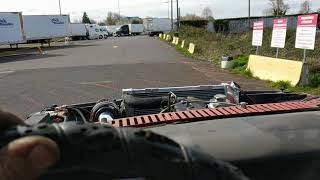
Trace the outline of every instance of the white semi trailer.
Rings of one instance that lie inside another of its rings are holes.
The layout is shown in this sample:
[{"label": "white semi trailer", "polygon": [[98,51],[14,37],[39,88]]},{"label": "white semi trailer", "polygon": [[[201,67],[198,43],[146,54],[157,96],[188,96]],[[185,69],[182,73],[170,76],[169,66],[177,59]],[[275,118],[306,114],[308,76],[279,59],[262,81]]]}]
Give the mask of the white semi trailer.
[{"label": "white semi trailer", "polygon": [[71,36],[70,25],[70,20],[69,15],[24,15],[23,18],[23,25],[26,37],[27,42],[38,42],[43,43],[48,41],[49,45],[51,40],[57,38],[62,38]]},{"label": "white semi trailer", "polygon": [[151,36],[159,35],[159,34],[171,31],[171,20],[167,18],[146,18],[142,20],[145,28],[145,31]]},{"label": "white semi trailer", "polygon": [[74,40],[84,40],[89,38],[89,33],[87,28],[85,24],[79,23],[71,23],[70,26],[71,34],[71,38]]},{"label": "white semi trailer", "polygon": [[22,17],[22,13],[20,12],[0,12],[0,45],[8,45],[24,43],[26,42],[26,39],[24,35],[23,22]]}]

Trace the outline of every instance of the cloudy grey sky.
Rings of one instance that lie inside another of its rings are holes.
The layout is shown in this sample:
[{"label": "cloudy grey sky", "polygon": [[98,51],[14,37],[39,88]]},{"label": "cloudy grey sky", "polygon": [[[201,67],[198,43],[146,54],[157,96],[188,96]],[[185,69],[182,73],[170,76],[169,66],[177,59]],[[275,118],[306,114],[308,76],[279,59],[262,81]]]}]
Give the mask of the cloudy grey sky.
[{"label": "cloudy grey sky", "polygon": [[[194,13],[200,15],[204,7],[209,6],[212,10],[215,18],[238,17],[247,16],[247,6],[248,0],[179,0],[181,9],[181,14],[184,15],[187,13]],[[61,0],[62,8],[62,12],[65,14],[70,14],[72,20],[81,18],[83,12],[85,11],[88,13],[89,17],[98,21],[105,19],[107,12],[110,11],[118,12],[118,0]],[[148,16],[157,17],[168,17],[168,0],[119,0],[120,2],[121,14],[128,16],[137,16],[144,17]],[[0,8],[0,12],[22,11],[25,14],[59,14],[59,7],[58,0],[2,0]],[[262,15],[264,10],[268,5],[269,0],[251,0],[252,6],[252,15],[255,16]],[[289,3],[291,7],[290,13],[296,13],[299,9],[300,4],[304,0],[285,0],[285,2]],[[310,0],[313,9],[320,9],[320,0]]]}]

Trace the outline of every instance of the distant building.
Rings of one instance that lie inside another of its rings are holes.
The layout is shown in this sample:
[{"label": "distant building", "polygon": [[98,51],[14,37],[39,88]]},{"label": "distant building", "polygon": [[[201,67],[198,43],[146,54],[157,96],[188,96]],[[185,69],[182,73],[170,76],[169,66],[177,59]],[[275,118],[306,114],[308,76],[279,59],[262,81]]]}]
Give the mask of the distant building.
[{"label": "distant building", "polygon": [[[249,30],[248,25],[248,17],[242,17],[238,18],[234,18],[218,19],[214,22],[213,27],[214,25],[214,31],[219,32],[245,32]],[[288,18],[288,29],[295,29],[297,25],[297,17],[302,14],[292,14],[294,15],[276,16],[259,16],[251,17],[250,20],[250,30],[251,30],[253,26],[253,22],[261,20],[265,21],[264,22],[264,27],[267,28],[272,28],[273,26],[273,21],[274,19],[283,17]],[[318,30],[320,27],[320,21],[318,21]]]}]

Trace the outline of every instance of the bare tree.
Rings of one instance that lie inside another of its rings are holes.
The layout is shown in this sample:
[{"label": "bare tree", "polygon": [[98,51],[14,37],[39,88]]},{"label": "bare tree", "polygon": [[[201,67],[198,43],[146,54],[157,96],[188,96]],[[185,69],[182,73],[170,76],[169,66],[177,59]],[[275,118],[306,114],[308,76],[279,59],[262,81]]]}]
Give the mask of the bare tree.
[{"label": "bare tree", "polygon": [[299,13],[302,14],[307,14],[311,12],[312,10],[311,11],[311,6],[308,0],[305,0],[301,5]]},{"label": "bare tree", "polygon": [[116,25],[121,19],[120,15],[118,13],[108,12],[107,18],[105,19],[105,23],[108,25]]},{"label": "bare tree", "polygon": [[213,17],[213,14],[211,9],[209,8],[211,7],[205,7],[202,12],[202,16],[207,19],[210,19],[208,18]]},{"label": "bare tree", "polygon": [[197,14],[186,14],[186,15],[181,17],[181,20],[204,20],[204,18],[196,15]]},{"label": "bare tree", "polygon": [[277,16],[286,15],[288,11],[290,8],[289,4],[285,3],[284,4],[284,0],[269,0],[270,7],[269,8],[265,10],[265,14]]}]

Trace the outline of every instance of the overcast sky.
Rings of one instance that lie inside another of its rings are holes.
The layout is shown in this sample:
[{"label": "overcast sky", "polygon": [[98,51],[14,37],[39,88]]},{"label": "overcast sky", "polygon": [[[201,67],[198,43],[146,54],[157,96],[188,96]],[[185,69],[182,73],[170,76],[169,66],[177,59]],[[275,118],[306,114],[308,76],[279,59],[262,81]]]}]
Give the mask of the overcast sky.
[{"label": "overcast sky", "polygon": [[[248,0],[179,0],[182,15],[189,13],[194,13],[200,15],[204,7],[209,6],[212,10],[215,18],[219,18],[240,17],[247,16],[248,11],[247,7]],[[62,8],[62,12],[65,14],[70,14],[72,20],[81,18],[83,12],[86,11],[90,18],[99,21],[105,19],[107,12],[110,11],[118,12],[118,0],[61,0]],[[168,0],[120,0],[121,15],[130,16],[137,16],[144,17],[148,16],[155,17],[168,17]],[[59,14],[59,0],[2,0],[0,8],[0,12],[4,12],[21,11],[25,14]],[[263,11],[268,5],[269,0],[251,0],[252,8],[252,15],[255,16],[263,15]],[[291,5],[290,13],[296,13],[299,9],[300,4],[304,0],[284,0]],[[310,0],[312,5],[312,9],[320,9],[320,0]]]}]

